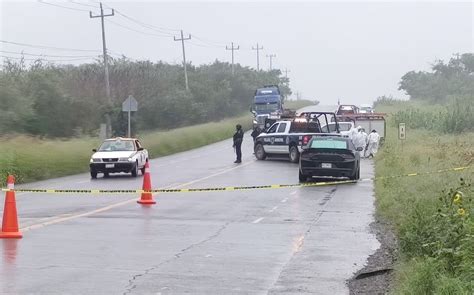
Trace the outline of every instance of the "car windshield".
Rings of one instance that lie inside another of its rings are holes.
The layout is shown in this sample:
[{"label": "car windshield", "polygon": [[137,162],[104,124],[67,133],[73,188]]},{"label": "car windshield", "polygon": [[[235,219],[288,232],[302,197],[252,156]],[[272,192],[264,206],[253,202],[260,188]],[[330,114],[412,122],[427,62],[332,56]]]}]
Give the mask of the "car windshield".
[{"label": "car windshield", "polygon": [[276,111],[278,108],[278,103],[272,103],[270,104],[256,104],[255,107],[255,111]]},{"label": "car windshield", "polygon": [[134,145],[132,140],[108,140],[104,142],[103,142],[99,149],[100,152],[119,151],[134,151]]},{"label": "car windshield", "polygon": [[328,138],[326,139],[314,139],[311,143],[311,148],[321,148],[340,149],[347,149],[347,143],[345,140]]}]

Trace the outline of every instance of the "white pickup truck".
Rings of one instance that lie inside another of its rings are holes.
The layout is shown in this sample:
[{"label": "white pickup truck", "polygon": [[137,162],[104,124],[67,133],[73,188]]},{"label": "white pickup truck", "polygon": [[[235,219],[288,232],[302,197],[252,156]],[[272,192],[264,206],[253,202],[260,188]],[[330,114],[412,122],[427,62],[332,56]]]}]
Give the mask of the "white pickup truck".
[{"label": "white pickup truck", "polygon": [[118,173],[122,172],[129,173],[134,177],[138,177],[138,172],[140,169],[143,175],[145,171],[145,165],[149,158],[147,150],[143,148],[139,140],[132,138],[123,138],[119,137],[105,140],[98,149],[93,149],[94,154],[92,156],[90,160],[90,174],[93,179],[97,178],[97,173],[103,173],[104,177],[108,177],[110,173]]}]

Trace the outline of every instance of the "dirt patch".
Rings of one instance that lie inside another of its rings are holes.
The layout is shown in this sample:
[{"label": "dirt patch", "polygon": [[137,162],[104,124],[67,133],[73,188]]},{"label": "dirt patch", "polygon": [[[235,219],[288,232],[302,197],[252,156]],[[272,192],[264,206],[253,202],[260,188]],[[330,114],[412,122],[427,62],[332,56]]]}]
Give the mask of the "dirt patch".
[{"label": "dirt patch", "polygon": [[356,294],[386,294],[389,292],[391,284],[393,280],[393,268],[394,262],[397,256],[397,240],[395,234],[388,224],[376,217],[376,220],[370,225],[372,232],[374,232],[381,245],[379,249],[372,255],[368,258],[367,265],[359,271],[348,281],[348,285],[351,295]]}]

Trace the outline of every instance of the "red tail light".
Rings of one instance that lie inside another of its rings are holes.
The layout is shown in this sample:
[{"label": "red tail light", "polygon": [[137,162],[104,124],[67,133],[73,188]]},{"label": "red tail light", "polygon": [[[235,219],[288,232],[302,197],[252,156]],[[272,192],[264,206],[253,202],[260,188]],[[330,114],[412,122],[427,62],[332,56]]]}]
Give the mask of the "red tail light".
[{"label": "red tail light", "polygon": [[312,136],[309,135],[305,135],[303,138],[302,144],[304,145],[309,144],[307,143],[311,140]]}]

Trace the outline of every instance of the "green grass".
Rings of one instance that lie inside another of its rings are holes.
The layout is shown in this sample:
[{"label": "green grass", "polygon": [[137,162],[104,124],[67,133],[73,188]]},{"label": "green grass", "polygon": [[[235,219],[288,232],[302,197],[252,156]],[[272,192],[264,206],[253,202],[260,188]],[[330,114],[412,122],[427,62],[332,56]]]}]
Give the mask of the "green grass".
[{"label": "green grass", "polygon": [[[474,294],[474,219],[473,204],[474,192],[471,185],[474,168],[460,172],[454,172],[388,179],[376,181],[375,188],[377,200],[377,213],[392,223],[399,240],[400,255],[396,269],[395,294]],[[417,172],[423,172],[462,166],[474,165],[474,133],[448,134],[432,130],[407,128],[407,140],[402,145],[397,136],[394,117],[388,119],[389,125],[387,129],[388,135],[385,143],[376,158],[375,166],[376,176],[396,175]],[[409,103],[404,103],[378,107],[383,111],[394,113],[414,106]],[[463,195],[462,202],[457,204],[452,202],[456,191],[461,191]],[[457,211],[462,207],[466,213],[463,217]],[[438,107],[427,107],[428,112]]]},{"label": "green grass", "polygon": [[[15,175],[18,183],[22,183],[74,174],[88,171],[88,166],[92,149],[97,147],[100,143],[98,139],[86,137],[77,139],[57,140],[46,140],[28,136],[20,135],[0,138],[0,168],[1,182],[3,186],[7,174]],[[252,121],[250,114],[224,120],[219,122],[214,122],[159,132],[144,133],[138,136],[148,150],[152,158],[171,154],[199,147],[232,137],[236,124],[241,124],[244,129],[249,129]]]}]

